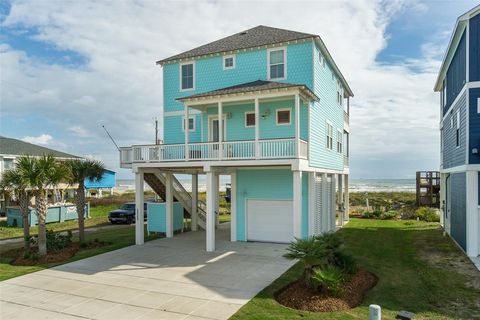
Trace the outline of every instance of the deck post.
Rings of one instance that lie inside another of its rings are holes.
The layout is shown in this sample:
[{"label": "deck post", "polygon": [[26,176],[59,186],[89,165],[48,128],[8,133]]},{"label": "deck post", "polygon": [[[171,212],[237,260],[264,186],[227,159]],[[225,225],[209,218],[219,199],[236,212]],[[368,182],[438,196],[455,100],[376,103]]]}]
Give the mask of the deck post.
[{"label": "deck post", "polygon": [[215,175],[213,171],[207,171],[206,174],[206,186],[207,184],[206,200],[206,251],[211,252],[215,251],[215,200],[214,198],[215,194],[214,190],[215,180]]},{"label": "deck post", "polygon": [[330,231],[328,225],[329,227],[329,218],[330,216],[328,210],[328,201],[329,203],[328,194],[328,174],[326,173],[322,173],[321,176],[322,193],[321,194],[322,207],[321,218],[321,231],[322,233]]},{"label": "deck post", "polygon": [[338,179],[338,207],[342,213],[339,217],[340,223],[343,227],[344,221],[344,214],[343,212],[344,208],[343,189],[343,174],[339,174],[337,175]]},{"label": "deck post", "polygon": [[344,209],[345,207],[344,216],[344,221],[348,222],[349,220],[349,176],[350,175],[346,174],[344,176]]},{"label": "deck post", "polygon": [[295,154],[296,158],[299,158],[300,154],[300,98],[299,93],[296,93],[295,96]]},{"label": "deck post", "polygon": [[144,243],[144,183],[144,174],[142,170],[138,168],[135,174],[135,234],[135,245],[143,245]]},{"label": "deck post", "polygon": [[189,116],[189,109],[188,105],[184,105],[185,113],[184,123],[185,141],[185,160],[188,161],[189,159]]},{"label": "deck post", "polygon": [[237,240],[236,223],[236,208],[237,204],[236,185],[236,170],[231,173],[231,194],[230,198],[231,210],[231,220],[230,224],[231,232],[231,241],[234,242]]},{"label": "deck post", "polygon": [[259,99],[257,98],[254,99],[255,111],[255,159],[259,159],[260,157],[259,135],[259,127],[260,123],[259,118],[260,120],[259,111]]},{"label": "deck post", "polygon": [[166,237],[169,238],[173,237],[173,200],[172,179],[172,173],[168,172],[166,174],[166,229]]},{"label": "deck post", "polygon": [[336,222],[336,213],[337,209],[336,202],[336,174],[332,174],[331,177],[331,204],[332,204],[330,213],[331,217],[330,226],[331,230],[335,231],[337,223]]},{"label": "deck post", "polygon": [[294,238],[302,238],[302,171],[293,171],[293,222]]},{"label": "deck post", "polygon": [[223,105],[221,101],[219,101],[218,104],[218,131],[219,135],[218,136],[219,150],[219,154],[218,155],[220,161],[223,157],[223,140],[224,135],[223,128],[224,128],[223,123]]},{"label": "deck post", "polygon": [[192,201],[191,222],[191,230],[193,231],[197,231],[198,219],[198,215],[197,211],[198,205],[198,173],[194,173],[193,175],[192,173]]},{"label": "deck post", "polygon": [[220,217],[220,213],[219,194],[219,186],[220,188],[219,180],[220,176],[221,175],[217,174],[215,176],[215,210],[216,214],[215,219],[215,225],[218,226],[220,222],[219,215]]}]

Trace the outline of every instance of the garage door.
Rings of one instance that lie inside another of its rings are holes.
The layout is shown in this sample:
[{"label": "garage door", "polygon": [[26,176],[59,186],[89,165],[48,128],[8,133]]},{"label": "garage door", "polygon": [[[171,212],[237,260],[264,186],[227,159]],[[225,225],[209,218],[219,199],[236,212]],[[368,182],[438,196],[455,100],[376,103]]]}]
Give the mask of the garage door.
[{"label": "garage door", "polygon": [[282,242],[284,243],[292,241],[293,237],[293,202],[290,200],[247,200],[247,240],[254,241],[277,242]]}]

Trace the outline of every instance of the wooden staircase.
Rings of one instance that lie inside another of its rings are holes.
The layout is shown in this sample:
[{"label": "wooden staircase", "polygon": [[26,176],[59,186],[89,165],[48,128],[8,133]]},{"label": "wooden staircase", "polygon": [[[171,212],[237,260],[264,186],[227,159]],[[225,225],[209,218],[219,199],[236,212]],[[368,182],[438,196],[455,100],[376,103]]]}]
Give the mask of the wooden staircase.
[{"label": "wooden staircase", "polygon": [[[186,214],[191,218],[192,208],[192,197],[190,193],[186,191],[180,182],[172,174],[173,190],[173,200],[181,203],[183,207]],[[166,179],[165,174],[161,173],[144,173],[144,179],[147,184],[156,192],[159,197],[166,201],[166,186],[165,188]],[[198,226],[205,230],[206,222],[206,204],[202,201],[198,200],[197,214],[198,218],[197,220]]]}]

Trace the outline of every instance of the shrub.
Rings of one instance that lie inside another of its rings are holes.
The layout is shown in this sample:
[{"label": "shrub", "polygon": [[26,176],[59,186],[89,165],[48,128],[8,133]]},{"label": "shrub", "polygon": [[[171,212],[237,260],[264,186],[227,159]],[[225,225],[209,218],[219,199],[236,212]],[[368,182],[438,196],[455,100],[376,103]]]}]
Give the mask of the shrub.
[{"label": "shrub", "polygon": [[391,219],[395,219],[396,218],[398,214],[397,211],[391,210],[392,211],[383,212],[381,215],[381,219],[387,220]]},{"label": "shrub", "polygon": [[420,220],[428,222],[439,222],[440,218],[435,209],[427,207],[420,207],[415,211],[416,217]]},{"label": "shrub", "polygon": [[36,261],[41,257],[38,254],[38,253],[31,251],[25,251],[23,257],[24,259],[28,259]]},{"label": "shrub", "polygon": [[46,234],[47,246],[48,250],[51,251],[58,251],[63,249],[71,245],[72,243],[72,232],[69,230],[66,235],[62,235],[61,233],[56,233],[52,230],[48,230]]},{"label": "shrub", "polygon": [[339,295],[342,290],[342,286],[344,278],[342,271],[335,266],[329,265],[322,268],[315,268],[312,277],[312,284],[314,289],[318,291],[322,289],[328,291],[334,295]]},{"label": "shrub", "polygon": [[414,208],[410,207],[404,207],[399,210],[399,211],[401,219],[407,220],[408,219],[414,219],[416,216]]},{"label": "shrub", "polygon": [[367,211],[363,213],[363,217],[366,218],[374,219],[378,218],[382,215],[382,211],[378,210],[373,210],[375,211]]},{"label": "shrub", "polygon": [[356,261],[354,257],[350,255],[340,251],[335,253],[335,265],[345,272],[346,273],[350,274],[354,274],[356,273],[358,269]]}]

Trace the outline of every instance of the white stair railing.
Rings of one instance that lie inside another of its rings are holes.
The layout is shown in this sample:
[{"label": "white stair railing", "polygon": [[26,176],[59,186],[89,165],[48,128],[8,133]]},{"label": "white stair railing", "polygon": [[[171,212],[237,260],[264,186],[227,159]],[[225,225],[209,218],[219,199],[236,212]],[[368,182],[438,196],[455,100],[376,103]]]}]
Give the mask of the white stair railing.
[{"label": "white stair railing", "polygon": [[[176,178],[175,176],[172,176],[173,191],[173,195],[182,205],[191,215],[192,213],[192,197],[191,195]],[[206,205],[204,201],[198,200],[197,214],[198,218],[198,224],[201,228],[205,230],[206,226]],[[165,174],[160,173],[156,175],[161,182],[165,185],[166,183],[166,179]]]}]

